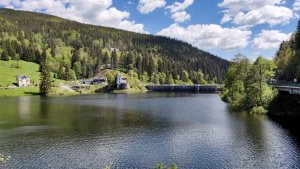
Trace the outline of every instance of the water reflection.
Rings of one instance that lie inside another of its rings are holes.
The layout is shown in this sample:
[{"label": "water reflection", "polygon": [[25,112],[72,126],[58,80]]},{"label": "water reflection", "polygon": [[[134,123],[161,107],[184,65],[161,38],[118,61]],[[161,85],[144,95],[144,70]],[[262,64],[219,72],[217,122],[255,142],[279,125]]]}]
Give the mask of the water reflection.
[{"label": "water reflection", "polygon": [[25,96],[21,97],[16,98],[18,99],[17,104],[18,102],[18,109],[20,120],[24,123],[30,121],[31,117],[30,118],[31,114],[31,108],[32,104],[31,101],[32,97],[28,96]]},{"label": "water reflection", "polygon": [[[39,106],[40,104],[39,116],[41,120],[42,121],[47,122],[47,120],[49,117],[49,112],[51,108],[50,104],[45,100],[45,97],[43,100],[43,97],[40,101],[40,102]],[[46,126],[46,123],[45,124]]]},{"label": "water reflection", "polygon": [[171,94],[165,93],[163,94],[128,95],[100,95],[65,97],[53,97],[49,98],[37,97],[13,98],[6,99],[0,98],[0,106],[4,108],[0,110],[0,150],[5,154],[12,156],[11,160],[4,165],[5,168],[100,168],[110,161],[113,168],[147,168],[152,167],[154,163],[162,162],[169,164],[176,162],[180,168],[279,168],[283,166],[287,168],[298,168],[300,159],[298,126],[287,126],[265,116],[257,116],[244,113],[232,113],[227,105],[221,101],[217,95]]}]

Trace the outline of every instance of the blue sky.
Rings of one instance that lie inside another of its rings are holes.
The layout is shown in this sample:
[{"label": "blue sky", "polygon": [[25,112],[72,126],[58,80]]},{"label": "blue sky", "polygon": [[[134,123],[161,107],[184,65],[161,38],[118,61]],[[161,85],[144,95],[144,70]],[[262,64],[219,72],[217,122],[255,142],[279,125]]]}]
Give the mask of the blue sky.
[{"label": "blue sky", "polygon": [[185,41],[200,49],[208,51],[221,57],[230,60],[236,53],[241,53],[247,56],[251,59],[255,59],[259,54],[269,58],[273,57],[279,45],[283,40],[287,40],[296,28],[300,12],[300,0],[179,0],[175,1],[167,0],[87,0],[83,1],[79,0],[0,0],[0,7],[3,7],[51,14],[85,23],[107,26],[136,32],[167,36]]}]

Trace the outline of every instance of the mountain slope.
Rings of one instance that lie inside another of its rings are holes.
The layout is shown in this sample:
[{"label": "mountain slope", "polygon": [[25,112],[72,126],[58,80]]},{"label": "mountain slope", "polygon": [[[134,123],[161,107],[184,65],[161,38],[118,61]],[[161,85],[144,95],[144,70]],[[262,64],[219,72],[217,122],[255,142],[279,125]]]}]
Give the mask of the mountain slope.
[{"label": "mountain slope", "polygon": [[47,62],[52,72],[56,73],[57,77],[65,80],[87,77],[92,77],[103,69],[107,67],[125,72],[137,77],[145,82],[159,83],[162,84],[177,81],[199,83],[216,79],[221,82],[223,79],[230,62],[204,51],[198,49],[185,42],[159,36],[140,34],[112,28],[84,24],[49,15],[22,11],[16,11],[8,9],[0,9],[0,46],[1,59],[4,60],[8,58],[15,59],[19,59],[38,63],[43,51],[47,53]]}]

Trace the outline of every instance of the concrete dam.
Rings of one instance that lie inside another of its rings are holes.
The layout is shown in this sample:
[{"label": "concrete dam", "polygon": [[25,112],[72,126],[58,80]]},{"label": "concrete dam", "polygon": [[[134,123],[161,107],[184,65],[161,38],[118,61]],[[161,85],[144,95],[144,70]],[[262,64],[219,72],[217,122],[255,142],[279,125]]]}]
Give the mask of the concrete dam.
[{"label": "concrete dam", "polygon": [[204,93],[215,93],[220,92],[223,86],[221,85],[149,85],[145,87],[150,91],[159,92],[187,92]]}]

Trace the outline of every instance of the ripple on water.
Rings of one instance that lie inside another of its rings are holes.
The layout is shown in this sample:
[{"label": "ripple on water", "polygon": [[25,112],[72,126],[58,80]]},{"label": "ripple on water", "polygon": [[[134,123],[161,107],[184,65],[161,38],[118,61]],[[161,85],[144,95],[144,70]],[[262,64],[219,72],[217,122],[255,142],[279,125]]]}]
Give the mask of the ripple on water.
[{"label": "ripple on water", "polygon": [[[145,95],[103,95],[81,96],[62,98],[43,98],[35,97],[23,99],[9,99],[9,102],[0,98],[0,107],[6,107],[0,110],[0,150],[2,154],[8,155],[12,158],[4,164],[3,168],[101,168],[106,164],[110,164],[112,168],[152,168],[154,164],[162,162],[170,166],[175,161],[180,168],[295,168],[300,168],[299,139],[280,125],[266,118],[256,117],[242,113],[231,113],[227,105],[222,102],[217,95],[189,95],[147,94]],[[14,107],[19,104],[26,107],[26,112]]]}]

